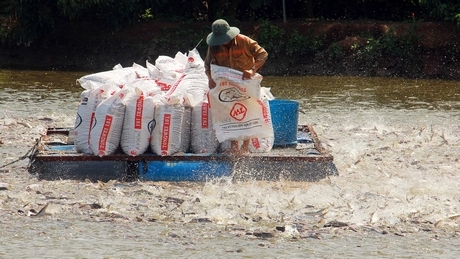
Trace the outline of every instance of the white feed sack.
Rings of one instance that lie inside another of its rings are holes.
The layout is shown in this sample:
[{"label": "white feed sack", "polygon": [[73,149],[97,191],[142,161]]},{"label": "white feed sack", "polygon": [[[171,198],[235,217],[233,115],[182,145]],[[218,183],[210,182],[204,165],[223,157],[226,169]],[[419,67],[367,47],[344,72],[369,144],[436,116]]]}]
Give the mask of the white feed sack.
[{"label": "white feed sack", "polygon": [[175,72],[170,72],[168,73],[161,73],[161,76],[157,79],[155,81],[162,91],[166,91],[170,89],[183,75],[183,73]]},{"label": "white feed sack", "polygon": [[129,96],[127,96],[125,100],[126,106],[122,132],[121,136],[120,145],[123,152],[128,155],[135,156],[145,153],[149,146],[151,134],[151,125],[154,119],[154,105],[153,96],[148,96],[139,88],[135,88]]},{"label": "white feed sack", "polygon": [[112,70],[100,72],[84,76],[79,79],[77,79],[77,83],[81,85],[87,81],[91,81],[99,84],[103,84],[111,82],[118,85],[122,85],[128,82],[135,80],[137,77],[136,70],[131,68],[117,68]]},{"label": "white feed sack", "polygon": [[142,66],[142,65],[135,63],[133,63],[132,67],[130,67],[135,73],[137,78],[141,78],[146,79],[150,78],[149,76],[149,72],[147,68]]},{"label": "white feed sack", "polygon": [[[122,69],[127,70],[131,70],[135,73],[136,77],[134,78],[138,79],[140,78],[145,79],[149,79],[149,72],[147,68],[141,65],[134,62],[133,61],[133,65],[130,67],[122,67],[121,64],[116,64],[118,65],[114,66],[113,70]],[[120,83],[124,84],[124,81],[120,81]],[[123,70],[118,70],[121,71]],[[128,80],[127,82],[129,82]]]},{"label": "white feed sack", "polygon": [[174,103],[183,102],[184,93],[179,86],[181,82],[186,76],[185,74],[182,74],[178,80],[166,91],[164,95],[166,99],[166,101],[170,103]]},{"label": "white feed sack", "polygon": [[89,134],[91,126],[91,121],[92,121],[91,117],[93,110],[90,103],[88,102],[91,91],[89,90],[84,90],[81,94],[76,117],[74,128],[74,143],[76,151],[81,153],[92,154],[92,152],[89,146]]},{"label": "white feed sack", "polygon": [[203,70],[203,73],[187,74],[185,78],[181,81],[181,87],[185,89],[185,92],[190,100],[189,101],[189,102],[194,104],[193,106],[200,101],[205,97],[209,90],[208,82],[208,78],[204,72]]},{"label": "white feed sack", "polygon": [[[207,89],[196,87],[196,84],[203,80],[200,75],[194,74],[189,75],[184,73],[172,86],[169,90],[165,92],[165,98],[170,102],[183,102],[186,106],[191,107],[195,106],[207,93]],[[207,85],[207,78],[206,83]]]},{"label": "white feed sack", "polygon": [[74,135],[74,143],[76,151],[80,153],[93,154],[89,143],[90,139],[90,132],[93,125],[95,113],[97,107],[101,102],[120,90],[115,84],[109,83],[98,87],[97,83],[90,82],[86,82],[82,85],[87,89],[81,93],[81,100],[78,108],[75,122]]},{"label": "white feed sack", "polygon": [[138,88],[143,92],[145,96],[153,96],[162,93],[161,89],[153,79],[147,78],[142,78],[126,83],[125,86],[132,89]]},{"label": "white feed sack", "polygon": [[155,66],[159,68],[161,72],[178,72],[183,73],[185,69],[185,65],[187,61],[187,57],[183,54],[181,52],[177,52],[174,58],[168,56],[162,55],[159,56],[155,61]]},{"label": "white feed sack", "polygon": [[186,65],[185,73],[180,76],[180,77],[171,87],[165,94],[166,97],[172,100],[176,100],[181,98],[185,99],[184,104],[189,107],[194,107],[197,103],[201,101],[209,90],[208,83],[208,79],[205,73],[204,63],[199,55],[196,51],[190,51]]},{"label": "white feed sack", "polygon": [[190,107],[184,106],[184,112],[182,120],[181,135],[181,143],[180,152],[188,153],[190,151],[191,139],[191,132],[192,108]]},{"label": "white feed sack", "polygon": [[193,49],[192,51],[191,49],[187,55],[187,61],[186,63],[184,72],[187,74],[196,73],[200,73],[204,72],[204,62],[199,53],[197,49]]},{"label": "white feed sack", "polygon": [[211,113],[207,99],[202,99],[202,101],[192,108],[191,136],[191,151],[196,154],[207,153],[216,153],[218,149],[219,145],[212,123]]},{"label": "white feed sack", "polygon": [[251,138],[249,148],[250,152],[255,153],[266,153],[271,151],[273,147],[274,143],[274,133],[272,124],[270,108],[269,104],[269,100],[265,97],[261,97],[263,98],[263,100],[259,100],[259,103],[265,107],[263,113],[267,113],[267,118],[271,121],[269,122],[270,126],[270,136],[264,137],[257,137]]},{"label": "white feed sack", "polygon": [[212,118],[217,137],[220,143],[226,140],[240,140],[257,137],[263,138],[268,137],[273,137],[273,132],[270,118],[266,108],[260,100],[260,83],[263,77],[258,73],[251,79],[242,80],[242,72],[232,69],[215,65],[211,65],[211,74],[217,86],[209,91],[209,96]]},{"label": "white feed sack", "polygon": [[180,64],[181,64],[181,68],[183,66],[185,70],[185,67],[188,60],[188,56],[179,51],[178,51],[175,56],[174,59],[176,61]]},{"label": "white feed sack", "polygon": [[129,96],[130,90],[128,89],[122,89],[114,95],[101,102],[96,109],[94,124],[94,126],[91,130],[90,135],[90,145],[91,149],[95,155],[102,156],[110,155],[115,153],[119,147],[125,112],[125,106],[124,99]]},{"label": "white feed sack", "polygon": [[253,138],[250,140],[249,151],[252,153],[267,153],[271,151],[273,147],[274,143],[274,138],[270,138],[268,137],[266,138]]},{"label": "white feed sack", "polygon": [[161,73],[159,69],[153,64],[151,64],[147,59],[146,62],[146,67],[148,71],[149,78],[155,80],[161,77]]},{"label": "white feed sack", "polygon": [[171,155],[180,151],[182,147],[182,135],[183,121],[185,106],[181,103],[170,104],[165,101],[161,102],[156,102],[154,110],[155,123],[153,125],[152,135],[150,145],[151,148],[154,153],[162,156]]},{"label": "white feed sack", "polygon": [[[172,58],[167,56],[160,55],[155,62],[155,67],[159,70],[156,71],[157,75],[156,82],[160,86],[162,90],[169,90],[180,78],[183,74],[185,69],[185,65],[182,59],[177,57],[182,56],[176,54],[176,58]],[[150,74],[152,69],[148,69]]]}]

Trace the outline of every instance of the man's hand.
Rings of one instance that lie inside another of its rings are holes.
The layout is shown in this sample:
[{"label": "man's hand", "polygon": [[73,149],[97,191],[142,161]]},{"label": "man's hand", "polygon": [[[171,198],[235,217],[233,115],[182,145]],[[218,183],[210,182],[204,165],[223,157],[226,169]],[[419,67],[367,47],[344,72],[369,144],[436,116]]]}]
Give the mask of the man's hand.
[{"label": "man's hand", "polygon": [[208,80],[208,85],[210,89],[212,89],[216,87],[216,84],[214,80],[210,78]]},{"label": "man's hand", "polygon": [[248,69],[250,70],[244,70],[243,73],[243,79],[251,79],[254,75],[255,73],[253,69]]}]

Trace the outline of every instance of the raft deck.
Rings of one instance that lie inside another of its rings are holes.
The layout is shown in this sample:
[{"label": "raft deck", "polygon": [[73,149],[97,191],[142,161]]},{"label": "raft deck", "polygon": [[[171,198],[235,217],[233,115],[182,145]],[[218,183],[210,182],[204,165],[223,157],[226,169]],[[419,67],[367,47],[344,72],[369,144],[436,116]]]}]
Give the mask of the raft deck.
[{"label": "raft deck", "polygon": [[131,156],[124,154],[120,151],[113,155],[103,156],[89,155],[76,152],[74,147],[70,128],[51,128],[47,129],[46,135],[42,136],[30,160],[29,172],[38,175],[39,179],[49,180],[66,179],[101,181],[106,181],[114,179],[125,181],[139,180],[144,181],[204,181],[214,178],[231,177],[235,180],[261,180],[274,181],[282,179],[293,181],[317,181],[328,176],[339,175],[333,161],[333,156],[323,149],[320,140],[311,125],[302,125],[298,127],[297,144],[286,146],[274,146],[269,153],[251,153],[247,156],[237,158],[220,153],[208,154],[179,153],[168,156],[160,156],[150,152],[137,156]]}]

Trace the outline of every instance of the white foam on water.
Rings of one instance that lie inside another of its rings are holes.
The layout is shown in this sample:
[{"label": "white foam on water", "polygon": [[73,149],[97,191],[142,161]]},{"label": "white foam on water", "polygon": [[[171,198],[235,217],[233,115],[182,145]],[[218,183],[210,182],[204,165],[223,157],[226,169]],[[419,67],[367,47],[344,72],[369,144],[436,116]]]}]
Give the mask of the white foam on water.
[{"label": "white foam on water", "polygon": [[[298,258],[308,253],[328,257],[372,257],[377,253],[383,257],[419,256],[448,258],[458,254],[458,230],[460,222],[460,190],[459,162],[460,138],[459,111],[430,109],[418,110],[371,107],[365,108],[353,106],[352,102],[331,106],[311,108],[304,105],[299,122],[312,124],[324,147],[333,155],[339,174],[316,182],[262,181],[239,182],[228,179],[214,180],[202,183],[130,182],[110,181],[106,183],[67,180],[41,181],[26,171],[27,161],[23,160],[1,171],[1,181],[6,190],[0,190],[0,214],[2,223],[0,242],[6,245],[4,250],[10,257],[46,255],[50,249],[62,257],[69,254],[69,246],[77,249],[72,256],[89,257],[96,255],[118,257],[147,257],[152,254],[167,257],[175,254],[210,257],[216,253],[216,248],[226,256],[235,255],[240,248],[243,256],[272,257],[275,253]],[[70,100],[67,107],[62,100],[52,104],[38,102],[27,107],[19,104],[0,106],[3,112],[0,116],[0,165],[24,155],[44,129],[51,127],[73,126],[77,104]],[[31,216],[47,204],[51,205],[45,215],[38,217]],[[346,223],[349,227],[324,227],[327,223],[336,221]],[[266,239],[258,237],[252,233],[269,233],[276,237]],[[45,245],[43,240],[52,239],[56,247]],[[21,249],[25,243],[35,249]],[[285,232],[277,231],[277,227],[285,227]],[[392,235],[381,235],[384,230]]]},{"label": "white foam on water", "polygon": [[[459,168],[458,145],[460,138],[460,133],[458,125],[453,125],[448,121],[443,121],[441,114],[446,115],[446,111],[420,113],[403,111],[403,112],[382,110],[375,114],[337,114],[341,125],[337,132],[336,127],[330,127],[330,131],[324,130],[317,135],[326,137],[326,143],[333,143],[328,148],[332,151],[340,176],[331,178],[331,184],[337,186],[341,198],[338,202],[349,207],[351,211],[341,210],[338,219],[357,224],[392,224],[413,219],[435,222],[442,220],[459,213],[457,205],[459,198],[458,188],[460,184],[457,172]],[[340,206],[336,203],[335,208]]]},{"label": "white foam on water", "polygon": [[[169,212],[167,218],[163,207],[156,207],[155,202],[164,202],[167,196],[178,197],[184,201],[176,206],[186,211],[188,219],[205,218],[218,224],[233,224],[254,225],[260,222],[271,226],[285,222],[295,222],[313,212],[321,210],[328,211],[323,215],[315,215],[310,219],[330,221],[337,220],[360,226],[365,225],[395,225],[411,220],[436,222],[443,220],[458,222],[448,218],[460,213],[457,204],[460,199],[458,175],[459,164],[457,155],[460,137],[460,127],[445,121],[417,123],[399,121],[400,114],[389,114],[385,118],[380,110],[379,114],[339,114],[321,123],[322,118],[317,120],[318,127],[314,126],[325,147],[333,156],[340,175],[312,183],[304,183],[283,181],[275,182],[254,182],[210,181],[206,183],[191,184],[178,193],[169,186],[162,188],[149,187],[151,183],[140,183],[139,186],[149,192],[151,197],[161,197],[140,202],[140,196],[127,195],[123,188],[109,188],[105,194],[88,182],[89,189],[78,189],[83,203],[95,202],[110,210],[117,211],[129,217],[137,214],[125,206],[135,203],[143,203],[150,215],[174,221],[182,217],[178,210]],[[26,118],[29,128],[17,123],[10,123],[1,125],[4,129],[14,127],[11,137],[25,148],[33,137],[42,132],[48,124],[37,118]],[[64,190],[77,183],[56,181],[47,183],[44,188],[54,186],[56,192],[68,193]],[[61,125],[73,121],[66,115],[54,115],[52,125]],[[27,201],[27,193],[19,193],[18,197],[23,201]],[[421,122],[414,115],[405,117]],[[96,191],[97,195],[91,194],[90,190]]]}]

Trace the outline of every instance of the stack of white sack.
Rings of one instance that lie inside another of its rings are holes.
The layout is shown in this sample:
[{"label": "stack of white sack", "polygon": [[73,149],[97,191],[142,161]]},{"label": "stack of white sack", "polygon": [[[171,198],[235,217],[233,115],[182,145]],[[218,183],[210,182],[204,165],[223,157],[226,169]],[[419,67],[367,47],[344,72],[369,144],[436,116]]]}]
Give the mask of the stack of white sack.
[{"label": "stack of white sack", "polygon": [[83,76],[76,81],[86,90],[82,92],[75,123],[75,147],[77,152],[102,156],[110,155],[116,153],[119,149],[127,155],[136,156],[147,152],[149,147],[152,152],[158,155],[171,155],[178,152],[213,153],[218,149],[214,148],[219,145],[213,129],[209,111],[203,112],[203,103],[207,103],[208,80],[204,70],[204,63],[195,48],[186,55],[179,52],[174,58],[160,55],[153,66],[146,60],[146,67],[134,63],[132,67],[124,67],[117,65],[111,70]]}]

